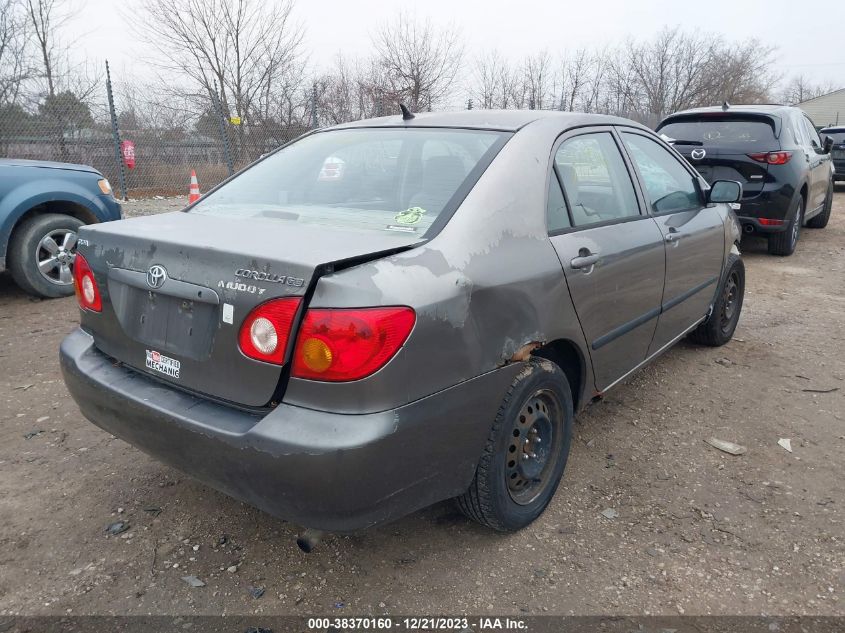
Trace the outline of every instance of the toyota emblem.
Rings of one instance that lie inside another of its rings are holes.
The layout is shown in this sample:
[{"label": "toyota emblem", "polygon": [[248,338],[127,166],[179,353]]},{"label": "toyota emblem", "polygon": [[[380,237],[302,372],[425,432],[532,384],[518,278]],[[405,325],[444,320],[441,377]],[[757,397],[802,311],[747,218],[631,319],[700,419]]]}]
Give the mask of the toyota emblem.
[{"label": "toyota emblem", "polygon": [[691,157],[695,160],[699,160],[703,159],[706,155],[706,151],[703,149],[694,149],[691,153]]},{"label": "toyota emblem", "polygon": [[161,288],[167,279],[167,271],[162,265],[153,265],[148,270],[146,279],[149,287],[155,289]]}]

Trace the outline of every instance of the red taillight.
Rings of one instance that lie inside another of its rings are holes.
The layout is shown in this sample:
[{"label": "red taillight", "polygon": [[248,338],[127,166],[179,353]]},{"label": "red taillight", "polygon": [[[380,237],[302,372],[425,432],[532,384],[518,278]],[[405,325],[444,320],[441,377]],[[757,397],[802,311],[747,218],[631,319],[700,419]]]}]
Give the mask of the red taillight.
[{"label": "red taillight", "polygon": [[761,225],[768,226],[778,226],[784,224],[784,220],[780,219],[760,218],[758,220]]},{"label": "red taillight", "polygon": [[749,157],[758,162],[771,164],[772,165],[782,165],[788,163],[793,153],[789,151],[779,151],[777,152],[768,152],[748,154]]},{"label": "red taillight", "polygon": [[415,323],[415,312],[409,307],[390,307],[385,308],[333,309],[310,309],[306,314],[298,336],[293,360],[292,376],[325,381],[353,381],[370,375],[385,365],[405,343]]},{"label": "red taillight", "polygon": [[101,312],[102,308],[102,301],[100,292],[94,275],[88,263],[81,254],[77,254],[74,261],[73,268],[74,286],[79,305],[83,309],[95,312]]},{"label": "red taillight", "polygon": [[280,365],[284,364],[287,344],[291,332],[293,321],[301,301],[300,297],[271,300],[254,308],[248,315],[242,324],[239,334],[239,345],[242,353],[251,358],[273,364]]}]

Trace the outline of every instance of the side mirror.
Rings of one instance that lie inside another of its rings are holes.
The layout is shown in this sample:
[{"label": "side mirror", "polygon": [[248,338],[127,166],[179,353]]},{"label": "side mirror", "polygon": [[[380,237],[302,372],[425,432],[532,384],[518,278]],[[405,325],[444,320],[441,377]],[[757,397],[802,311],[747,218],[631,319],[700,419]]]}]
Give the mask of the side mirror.
[{"label": "side mirror", "polygon": [[833,138],[829,136],[825,136],[823,144],[823,153],[828,154],[831,152],[833,144]]},{"label": "side mirror", "polygon": [[708,202],[713,203],[735,203],[740,201],[742,196],[742,186],[738,181],[722,180],[714,182],[708,192],[707,197]]}]

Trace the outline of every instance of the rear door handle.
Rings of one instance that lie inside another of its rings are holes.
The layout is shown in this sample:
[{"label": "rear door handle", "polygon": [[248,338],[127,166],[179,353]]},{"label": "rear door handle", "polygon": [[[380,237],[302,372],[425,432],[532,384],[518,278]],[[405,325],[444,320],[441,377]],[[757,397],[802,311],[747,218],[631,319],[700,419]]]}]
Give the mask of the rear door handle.
[{"label": "rear door handle", "polygon": [[585,255],[580,255],[571,260],[570,264],[573,269],[580,269],[589,268],[596,264],[600,260],[600,255],[597,253],[591,253],[587,250]]}]

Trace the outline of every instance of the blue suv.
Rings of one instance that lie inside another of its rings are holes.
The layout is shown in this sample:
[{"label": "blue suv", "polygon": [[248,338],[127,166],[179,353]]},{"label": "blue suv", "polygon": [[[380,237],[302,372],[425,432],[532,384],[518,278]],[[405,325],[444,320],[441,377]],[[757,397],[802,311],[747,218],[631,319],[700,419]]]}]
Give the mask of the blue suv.
[{"label": "blue suv", "polygon": [[34,295],[49,298],[73,294],[73,278],[71,268],[76,255],[77,232],[82,225],[121,219],[121,206],[113,196],[110,184],[99,171],[89,166],[65,163],[14,159],[0,159],[0,272],[8,269],[16,283],[25,291]]}]

